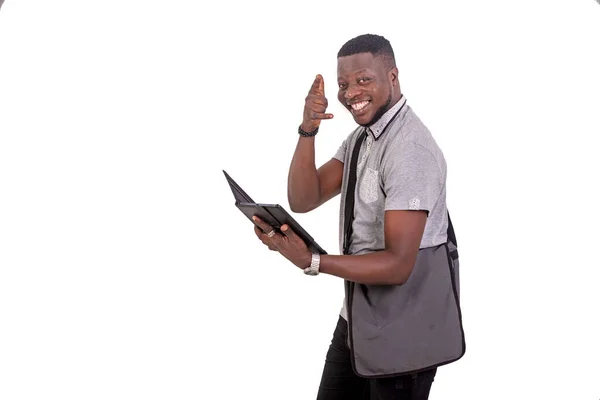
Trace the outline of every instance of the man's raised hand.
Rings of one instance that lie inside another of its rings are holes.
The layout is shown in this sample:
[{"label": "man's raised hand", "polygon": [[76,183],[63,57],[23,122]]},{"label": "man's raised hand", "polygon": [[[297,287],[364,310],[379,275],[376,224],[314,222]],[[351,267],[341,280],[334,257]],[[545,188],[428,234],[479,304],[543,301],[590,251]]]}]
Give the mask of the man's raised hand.
[{"label": "man's raised hand", "polygon": [[325,112],[328,105],[324,90],[324,81],[322,75],[317,75],[306,98],[303,117],[303,121],[301,127],[305,132],[312,132],[320,126],[321,120],[333,118],[333,114],[327,113]]}]

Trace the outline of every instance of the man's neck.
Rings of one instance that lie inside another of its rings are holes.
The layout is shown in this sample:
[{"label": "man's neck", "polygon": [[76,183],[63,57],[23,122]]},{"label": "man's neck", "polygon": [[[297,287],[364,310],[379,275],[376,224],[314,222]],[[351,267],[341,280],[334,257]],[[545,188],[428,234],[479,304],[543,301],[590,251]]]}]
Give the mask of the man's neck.
[{"label": "man's neck", "polygon": [[401,94],[399,99],[397,99],[379,119],[368,128],[373,134],[376,140],[383,132],[383,131],[397,112],[406,102],[405,97]]}]

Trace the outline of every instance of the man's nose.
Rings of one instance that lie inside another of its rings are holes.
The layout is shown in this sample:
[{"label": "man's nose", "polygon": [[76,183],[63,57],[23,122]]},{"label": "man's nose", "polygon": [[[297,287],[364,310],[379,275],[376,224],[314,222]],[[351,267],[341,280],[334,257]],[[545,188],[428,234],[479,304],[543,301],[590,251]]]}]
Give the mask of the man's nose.
[{"label": "man's nose", "polygon": [[355,86],[352,86],[348,88],[345,93],[345,98],[349,100],[356,97],[356,96],[360,94],[360,88],[359,88]]}]

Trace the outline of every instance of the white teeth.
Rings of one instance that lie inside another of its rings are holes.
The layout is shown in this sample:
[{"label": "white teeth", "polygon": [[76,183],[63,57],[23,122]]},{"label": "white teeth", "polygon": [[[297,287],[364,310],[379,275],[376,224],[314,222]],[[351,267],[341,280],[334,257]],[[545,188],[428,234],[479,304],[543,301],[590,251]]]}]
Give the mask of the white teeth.
[{"label": "white teeth", "polygon": [[363,108],[368,104],[368,101],[364,101],[362,102],[356,103],[351,105],[352,109],[356,111],[360,111]]}]

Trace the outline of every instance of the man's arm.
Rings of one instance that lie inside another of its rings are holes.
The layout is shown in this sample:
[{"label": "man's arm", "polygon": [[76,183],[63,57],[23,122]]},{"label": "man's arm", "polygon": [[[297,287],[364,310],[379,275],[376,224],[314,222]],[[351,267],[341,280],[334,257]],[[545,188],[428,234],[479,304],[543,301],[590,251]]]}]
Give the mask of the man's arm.
[{"label": "man's arm", "polygon": [[[410,142],[399,142],[397,147],[390,148],[380,170],[384,186],[385,196],[384,233],[384,249],[364,255],[321,255],[319,271],[348,280],[365,284],[397,285],[405,283],[412,272],[423,236],[428,216],[438,201],[445,181],[445,173],[430,151],[417,144]],[[277,251],[298,267],[304,269],[311,265],[311,254],[304,242],[285,225],[281,227],[281,233],[276,233],[270,237],[262,232],[270,232],[272,228],[258,219],[256,223],[262,230],[256,228],[255,232],[261,241],[270,248]]]},{"label": "man's arm", "polygon": [[362,255],[321,255],[320,272],[336,276],[351,281],[364,284],[381,285],[401,285],[407,281],[415,264],[427,218],[427,211],[394,210],[385,212],[384,222],[385,250]]},{"label": "man's arm", "polygon": [[[413,269],[419,249],[427,218],[427,211],[397,210],[385,212],[384,228],[385,240],[385,250],[362,255],[321,255],[320,266],[320,272],[336,276],[351,281],[364,284],[381,285],[401,285],[407,281]],[[311,263],[311,254],[303,240],[286,225],[281,226],[281,233],[276,233],[270,238],[265,232],[269,232],[273,229],[262,220],[256,219],[255,233],[263,243],[271,249],[279,252],[286,258],[301,269],[307,268]]]},{"label": "man's arm", "polygon": [[[387,157],[382,161],[381,173],[385,188],[385,210],[384,223],[385,249],[371,254],[356,256],[333,256],[325,255],[321,257],[320,271],[352,281],[371,284],[403,284],[408,280],[415,262],[427,221],[427,213],[433,209],[439,198],[446,177],[431,152],[419,145],[411,142],[397,142],[394,147],[388,148]],[[419,209],[415,211],[414,199]]]},{"label": "man's arm", "polygon": [[291,210],[297,213],[305,213],[315,209],[340,193],[341,189],[343,169],[343,163],[337,159],[333,158],[323,165],[317,170],[315,166],[314,155],[314,138],[306,138],[300,137],[292,162],[288,178],[288,198]]},{"label": "man's arm", "polygon": [[[300,136],[291,163],[288,176],[288,201],[293,212],[304,213],[312,210],[339,194],[341,187],[343,168],[343,163],[335,159],[330,160],[317,170],[315,163],[315,137],[304,137]],[[322,119],[331,119],[334,115],[325,113],[327,106],[327,100],[324,94],[324,82],[322,77],[318,74],[306,98],[301,128],[307,132],[311,132],[319,128]]]}]

